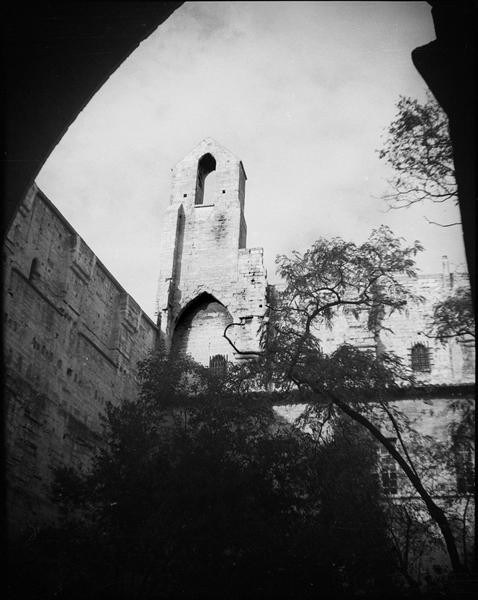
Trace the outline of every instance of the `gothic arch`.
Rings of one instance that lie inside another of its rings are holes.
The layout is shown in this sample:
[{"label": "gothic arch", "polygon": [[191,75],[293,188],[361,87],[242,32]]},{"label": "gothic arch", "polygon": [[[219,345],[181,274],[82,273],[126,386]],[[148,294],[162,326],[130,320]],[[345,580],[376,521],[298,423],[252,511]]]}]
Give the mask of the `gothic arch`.
[{"label": "gothic arch", "polygon": [[179,314],[175,322],[172,338],[172,351],[181,354],[187,354],[197,361],[207,366],[209,365],[210,358],[216,355],[231,356],[231,347],[223,335],[224,330],[227,325],[233,322],[232,316],[226,307],[210,293],[202,292],[187,304]]},{"label": "gothic arch", "polygon": [[198,164],[196,184],[195,205],[202,205],[204,202],[205,192],[208,176],[216,170],[216,160],[211,153],[206,153],[199,159]]}]

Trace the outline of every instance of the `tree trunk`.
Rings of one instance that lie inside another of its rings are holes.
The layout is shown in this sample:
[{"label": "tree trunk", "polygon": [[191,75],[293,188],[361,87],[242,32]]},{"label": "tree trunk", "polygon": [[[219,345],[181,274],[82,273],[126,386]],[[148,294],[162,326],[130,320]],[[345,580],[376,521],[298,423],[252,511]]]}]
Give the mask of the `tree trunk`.
[{"label": "tree trunk", "polygon": [[[411,468],[396,448],[381,432],[371,421],[355,410],[348,404],[333,394],[329,393],[329,397],[335,405],[351,418],[365,427],[379,442],[383,444],[389,453],[393,456],[400,466],[417,492],[423,500],[430,515],[438,526],[443,536],[449,556],[452,568],[454,573],[460,573],[467,572],[460,559],[455,540],[450,527],[447,517],[441,508],[435,503],[430,495],[423,486],[419,478]],[[313,389],[317,394],[322,395],[319,390]]]}]

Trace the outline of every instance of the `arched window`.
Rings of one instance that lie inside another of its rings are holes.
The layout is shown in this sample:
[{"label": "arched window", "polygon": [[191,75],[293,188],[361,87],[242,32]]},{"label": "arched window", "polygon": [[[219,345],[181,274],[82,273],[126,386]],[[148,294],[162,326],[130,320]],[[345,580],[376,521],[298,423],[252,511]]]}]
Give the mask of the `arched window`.
[{"label": "arched window", "polygon": [[[201,157],[198,163],[197,179],[196,184],[195,205],[201,205],[204,203],[206,182],[209,174],[216,170],[216,160],[209,152]],[[207,199],[208,203],[212,203],[209,191],[210,186],[213,193],[215,186],[208,183],[207,185],[208,189]],[[211,181],[211,184],[216,182]]]},{"label": "arched window", "polygon": [[29,280],[31,281],[40,277],[39,262],[38,258],[34,258],[31,263],[31,265],[29,275]]},{"label": "arched window", "polygon": [[430,372],[430,362],[429,351],[427,347],[422,344],[415,344],[411,350],[411,366],[413,371],[422,372]]},{"label": "arched window", "polygon": [[209,367],[214,374],[215,375],[220,377],[225,375],[227,371],[227,355],[216,354],[216,355],[210,357],[209,362]]}]

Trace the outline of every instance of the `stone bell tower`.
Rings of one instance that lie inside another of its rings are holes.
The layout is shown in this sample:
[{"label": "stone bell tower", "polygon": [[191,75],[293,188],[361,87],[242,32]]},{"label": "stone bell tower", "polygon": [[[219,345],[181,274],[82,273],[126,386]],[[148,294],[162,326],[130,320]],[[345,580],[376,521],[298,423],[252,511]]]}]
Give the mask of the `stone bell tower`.
[{"label": "stone bell tower", "polygon": [[[162,336],[168,348],[191,355],[197,361],[207,365],[213,357],[220,355],[235,360],[243,357],[242,352],[255,352],[259,350],[259,331],[266,309],[266,293],[267,281],[262,248],[247,249],[244,209],[246,175],[241,161],[210,137],[202,141],[173,168],[170,203],[164,216],[160,250],[160,271],[157,306]],[[227,332],[239,352],[223,337],[225,327],[233,323]]]}]

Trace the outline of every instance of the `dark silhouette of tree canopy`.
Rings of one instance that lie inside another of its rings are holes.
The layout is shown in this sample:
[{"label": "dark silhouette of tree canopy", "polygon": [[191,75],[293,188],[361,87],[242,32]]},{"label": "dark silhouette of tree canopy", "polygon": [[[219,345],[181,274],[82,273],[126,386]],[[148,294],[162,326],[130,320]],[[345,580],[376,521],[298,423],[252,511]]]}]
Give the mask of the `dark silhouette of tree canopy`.
[{"label": "dark silhouette of tree canopy", "polygon": [[470,288],[466,287],[460,287],[455,290],[454,293],[442,301],[435,304],[430,335],[444,341],[449,338],[454,337],[469,336],[475,339],[475,326]]},{"label": "dark silhouette of tree canopy", "polygon": [[379,155],[395,172],[394,176],[388,181],[393,191],[384,197],[391,208],[401,208],[427,200],[436,203],[450,202],[458,203],[457,185],[455,177],[452,147],[449,134],[447,117],[433,96],[428,91],[426,101],[422,103],[415,99],[401,96],[397,105],[397,114],[387,130],[387,137]]},{"label": "dark silhouette of tree canopy", "polygon": [[105,426],[106,444],[87,475],[67,469],[58,471],[53,493],[64,514],[60,526],[43,530],[28,541],[9,571],[16,574],[14,592],[9,597],[117,599],[144,598],[309,598],[322,597],[347,598],[351,592],[378,599],[398,588],[395,581],[397,573],[385,527],[385,519],[375,475],[376,452],[370,438],[347,419],[337,420],[335,433],[319,445],[315,438],[278,419],[271,407],[270,399],[247,381],[242,388],[237,384],[245,377],[240,367],[219,377],[188,359],[155,353],[141,364],[142,390],[139,400],[109,407]]}]

